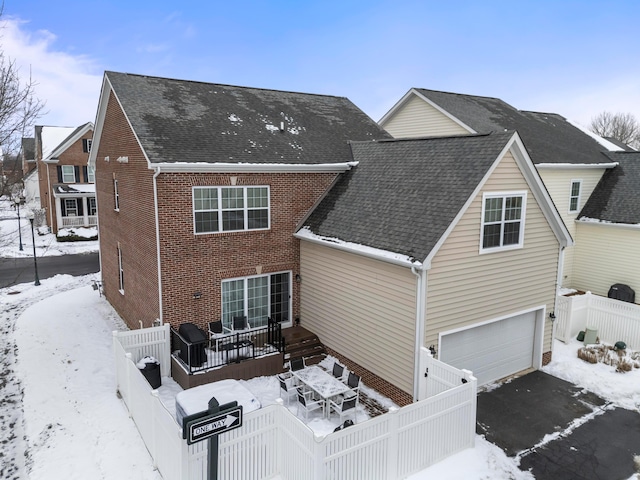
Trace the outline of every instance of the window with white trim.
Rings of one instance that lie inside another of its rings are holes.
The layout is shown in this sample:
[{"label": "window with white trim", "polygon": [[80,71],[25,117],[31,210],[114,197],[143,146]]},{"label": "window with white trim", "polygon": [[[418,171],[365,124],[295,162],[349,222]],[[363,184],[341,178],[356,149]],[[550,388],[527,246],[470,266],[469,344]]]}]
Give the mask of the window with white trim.
[{"label": "window with white trim", "polygon": [[224,327],[231,328],[233,317],[238,316],[246,316],[251,327],[267,326],[269,317],[278,322],[289,322],[291,318],[291,272],[279,272],[270,274],[231,279],[222,281],[222,319]]},{"label": "window with white trim", "polygon": [[578,211],[580,205],[581,187],[581,180],[571,180],[571,186],[569,204],[569,212],[574,213]]},{"label": "window with white trim", "polygon": [[95,183],[95,166],[89,165],[87,167],[87,181],[90,183]]},{"label": "window with white trim", "polygon": [[118,243],[117,250],[118,263],[119,279],[119,289],[120,293],[124,293],[124,272],[122,258],[122,252],[119,244]]},{"label": "window with white trim", "polygon": [[69,217],[73,217],[78,216],[79,212],[78,205],[78,200],[74,198],[70,199],[63,199],[64,207],[63,216]]},{"label": "window with white trim", "polygon": [[244,186],[242,187],[193,187],[193,196],[194,230],[196,234],[267,229],[270,229],[270,191],[268,186]]},{"label": "window with white trim", "polygon": [[521,248],[523,244],[526,200],[526,192],[509,192],[511,193],[483,194],[483,201],[481,240],[481,253],[493,251]]},{"label": "window with white trim", "polygon": [[118,180],[114,179],[114,205],[114,209],[115,211],[119,211],[119,197],[118,184]]},{"label": "window with white trim", "polygon": [[97,215],[97,205],[96,198],[94,197],[90,197],[88,198],[89,216],[93,216]]},{"label": "window with white trim", "polygon": [[62,175],[62,179],[63,183],[74,183],[76,182],[75,173],[75,167],[72,165],[62,165],[61,168]]}]

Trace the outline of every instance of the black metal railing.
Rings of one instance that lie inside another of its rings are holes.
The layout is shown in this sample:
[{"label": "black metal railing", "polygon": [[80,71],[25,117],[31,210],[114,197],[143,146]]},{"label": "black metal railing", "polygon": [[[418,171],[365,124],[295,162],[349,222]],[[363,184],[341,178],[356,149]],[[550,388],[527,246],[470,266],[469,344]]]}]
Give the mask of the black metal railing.
[{"label": "black metal railing", "polygon": [[208,332],[201,331],[203,335],[203,340],[199,341],[188,340],[175,329],[171,328],[171,346],[172,356],[184,366],[191,374],[205,370],[260,357],[284,351],[285,346],[280,323],[269,321],[268,326],[236,331],[210,336]]}]

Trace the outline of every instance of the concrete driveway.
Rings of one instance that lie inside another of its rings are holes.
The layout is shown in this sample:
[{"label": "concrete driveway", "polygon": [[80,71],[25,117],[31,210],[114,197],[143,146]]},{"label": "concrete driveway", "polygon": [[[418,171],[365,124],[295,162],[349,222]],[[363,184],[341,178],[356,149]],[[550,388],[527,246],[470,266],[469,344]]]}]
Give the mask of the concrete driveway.
[{"label": "concrete driveway", "polygon": [[640,416],[638,412],[613,407],[595,394],[582,390],[574,385],[539,371],[534,371],[492,390],[478,394],[477,432],[484,435],[487,440],[499,446],[510,456],[519,458],[521,470],[530,470],[537,480],[627,480],[635,473],[634,456],[640,454]]}]

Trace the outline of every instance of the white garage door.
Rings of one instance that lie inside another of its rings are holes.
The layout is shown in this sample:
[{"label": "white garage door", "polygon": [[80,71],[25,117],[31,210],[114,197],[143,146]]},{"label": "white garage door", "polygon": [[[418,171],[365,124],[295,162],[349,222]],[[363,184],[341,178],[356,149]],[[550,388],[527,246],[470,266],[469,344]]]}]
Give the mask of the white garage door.
[{"label": "white garage door", "polygon": [[458,368],[464,368],[472,371],[478,380],[478,385],[482,385],[532,367],[535,341],[536,312],[530,312],[502,320],[467,329],[453,333],[442,335],[439,359],[444,362]]}]

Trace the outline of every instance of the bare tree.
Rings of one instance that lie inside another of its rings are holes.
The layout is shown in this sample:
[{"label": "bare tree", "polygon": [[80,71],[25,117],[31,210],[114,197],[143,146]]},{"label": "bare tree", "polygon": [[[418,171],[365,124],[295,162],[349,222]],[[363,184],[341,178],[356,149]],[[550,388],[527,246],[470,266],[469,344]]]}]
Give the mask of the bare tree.
[{"label": "bare tree", "polygon": [[613,138],[625,144],[636,148],[640,147],[640,123],[636,120],[635,116],[630,113],[612,113],[604,111],[592,119],[589,127],[591,131],[603,137],[608,137]]}]

